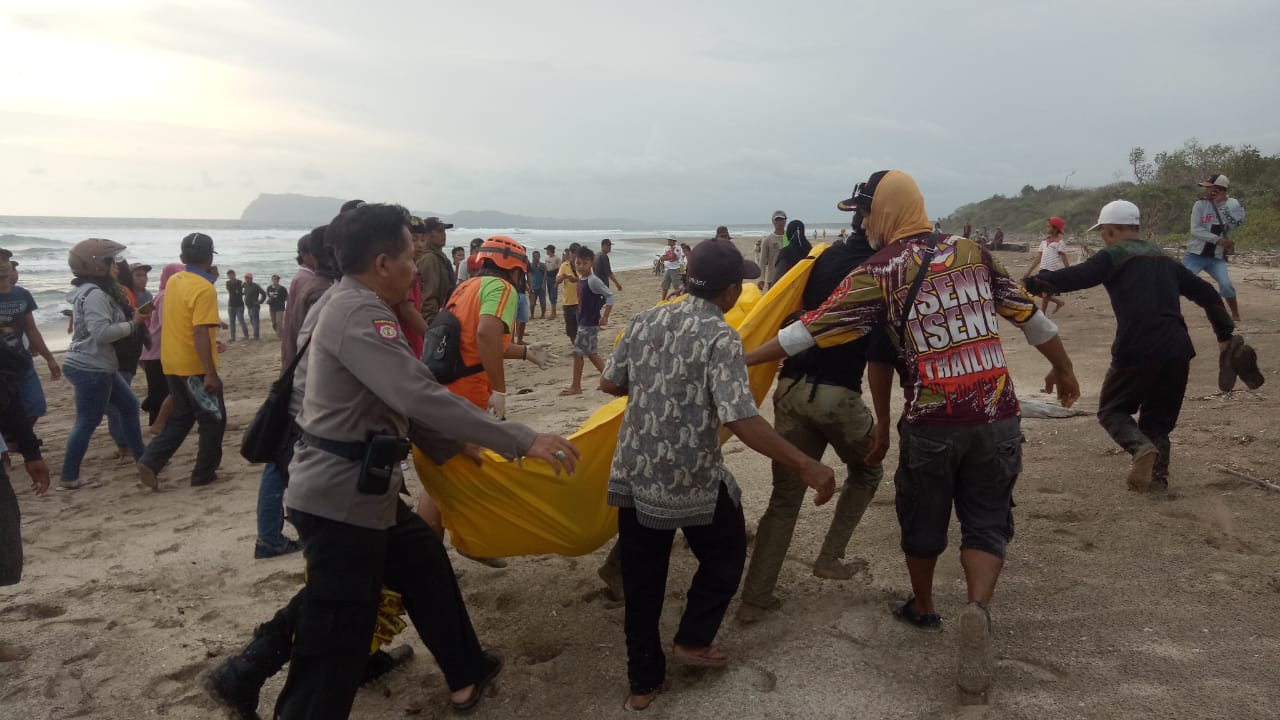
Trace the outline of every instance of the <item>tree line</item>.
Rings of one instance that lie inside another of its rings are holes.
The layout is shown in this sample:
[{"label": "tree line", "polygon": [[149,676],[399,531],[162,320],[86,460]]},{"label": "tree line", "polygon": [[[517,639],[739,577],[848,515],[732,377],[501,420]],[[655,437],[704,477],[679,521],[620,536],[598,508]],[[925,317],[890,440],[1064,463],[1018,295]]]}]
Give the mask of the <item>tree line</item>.
[{"label": "tree line", "polygon": [[1269,248],[1280,244],[1280,154],[1265,155],[1252,145],[1203,144],[1192,138],[1176,150],[1159,152],[1150,157],[1143,147],[1133,147],[1127,160],[1132,177],[1102,187],[1073,189],[1054,184],[1039,188],[1026,184],[1016,196],[998,195],[960,207],[942,222],[947,230],[959,230],[968,218],[976,229],[1002,227],[1007,234],[1035,234],[1042,231],[1047,217],[1056,215],[1065,218],[1070,233],[1078,233],[1095,223],[1099,207],[1111,200],[1123,197],[1142,208],[1144,233],[1162,243],[1175,244],[1186,240],[1192,203],[1203,194],[1196,184],[1212,174],[1226,174],[1230,181],[1230,194],[1242,202],[1248,215],[1245,225],[1232,236],[1240,248]]}]

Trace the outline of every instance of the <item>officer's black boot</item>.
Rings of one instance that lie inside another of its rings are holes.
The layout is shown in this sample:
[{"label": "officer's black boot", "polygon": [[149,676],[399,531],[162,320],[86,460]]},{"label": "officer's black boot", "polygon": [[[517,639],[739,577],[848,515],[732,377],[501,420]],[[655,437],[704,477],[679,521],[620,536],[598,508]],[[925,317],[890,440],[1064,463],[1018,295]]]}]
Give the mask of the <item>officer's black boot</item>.
[{"label": "officer's black boot", "polygon": [[295,604],[291,602],[290,607],[280,611],[273,619],[255,629],[253,640],[238,654],[227,658],[204,677],[204,687],[213,698],[230,711],[237,720],[260,720],[257,711],[260,690],[268,678],[280,671],[289,659],[291,651],[292,624],[289,620],[288,610]]},{"label": "officer's black boot", "polygon": [[380,649],[371,654],[366,665],[365,674],[360,685],[367,684],[385,675],[395,668],[409,661],[414,655],[413,647],[407,645],[400,645],[385,651]]}]

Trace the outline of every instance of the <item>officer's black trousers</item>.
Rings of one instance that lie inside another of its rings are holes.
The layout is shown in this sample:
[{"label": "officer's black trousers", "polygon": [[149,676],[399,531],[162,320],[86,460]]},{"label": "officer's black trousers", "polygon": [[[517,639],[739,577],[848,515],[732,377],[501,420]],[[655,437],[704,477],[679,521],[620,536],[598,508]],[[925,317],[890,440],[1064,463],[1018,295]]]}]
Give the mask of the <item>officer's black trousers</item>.
[{"label": "officer's black trousers", "polygon": [[275,706],[276,718],[347,718],[367,661],[382,584],[402,594],[407,614],[440,667],[452,692],[477,682],[483,675],[482,650],[470,621],[450,561],[439,537],[403,503],[399,502],[396,525],[386,531],[363,528],[290,509],[290,517],[303,543],[309,579],[297,607],[288,678]]}]

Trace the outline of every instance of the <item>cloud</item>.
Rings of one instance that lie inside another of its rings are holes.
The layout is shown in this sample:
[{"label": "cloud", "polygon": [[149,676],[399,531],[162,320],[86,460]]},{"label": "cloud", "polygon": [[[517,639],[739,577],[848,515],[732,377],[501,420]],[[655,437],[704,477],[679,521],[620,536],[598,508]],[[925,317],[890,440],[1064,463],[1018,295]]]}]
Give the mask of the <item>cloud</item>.
[{"label": "cloud", "polygon": [[[491,207],[529,215],[638,217],[668,222],[747,221],[782,207],[805,220],[840,219],[833,202],[873,170],[896,166],[916,176],[933,215],[995,193],[1059,182],[1074,169],[1073,184],[1108,183],[1133,144],[1155,152],[1197,135],[1209,142],[1254,142],[1265,154],[1279,151],[1280,96],[1267,92],[1280,51],[1269,35],[1280,22],[1280,6],[1269,0],[1235,0],[1221,11],[1240,22],[1223,38],[1185,20],[1188,3],[1082,1],[1069,5],[992,0],[981,8],[935,0],[850,8],[846,2],[816,0],[787,7],[723,0],[628,5],[566,0],[551,7],[534,3],[398,2],[361,6],[338,0],[137,0],[110,4],[87,0],[12,0],[0,20],[0,43],[18,58],[0,85],[0,146],[9,167],[30,169],[0,180],[0,213],[236,216],[255,193],[295,190],[319,195],[380,197],[443,210]],[[1170,48],[1193,47],[1230,68],[1237,112],[1224,119],[1217,103],[1196,101],[1189,88],[1219,86],[1218,71],[1206,64],[1170,66]],[[1100,78],[1120,78],[1128,88],[1124,103],[1098,102]]]}]

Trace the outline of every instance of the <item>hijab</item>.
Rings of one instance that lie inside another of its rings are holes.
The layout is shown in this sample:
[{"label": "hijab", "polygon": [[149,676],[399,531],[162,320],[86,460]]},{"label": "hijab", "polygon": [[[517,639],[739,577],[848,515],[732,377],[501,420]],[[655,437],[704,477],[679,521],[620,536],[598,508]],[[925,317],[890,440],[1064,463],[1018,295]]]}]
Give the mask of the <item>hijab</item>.
[{"label": "hijab", "polygon": [[926,211],[923,197],[915,181],[910,175],[898,170],[890,170],[880,181],[874,192],[871,212],[866,224],[868,239],[872,247],[877,249],[896,241],[932,231],[933,225]]}]

